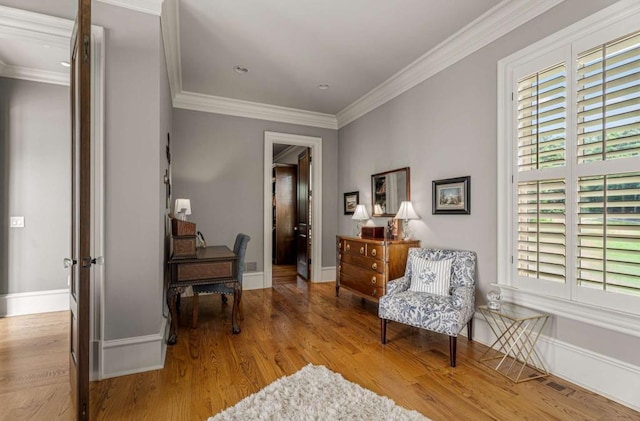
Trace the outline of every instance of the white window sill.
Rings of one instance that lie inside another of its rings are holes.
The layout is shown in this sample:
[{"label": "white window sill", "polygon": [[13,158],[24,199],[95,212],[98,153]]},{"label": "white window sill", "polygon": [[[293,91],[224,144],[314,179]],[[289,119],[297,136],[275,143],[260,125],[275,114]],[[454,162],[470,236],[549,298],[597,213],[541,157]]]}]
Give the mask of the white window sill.
[{"label": "white window sill", "polygon": [[496,284],[500,289],[504,300],[535,309],[547,312],[557,316],[571,319],[584,323],[593,325],[610,330],[638,337],[640,337],[640,315],[623,312],[556,297],[546,295],[529,291],[503,284]]}]

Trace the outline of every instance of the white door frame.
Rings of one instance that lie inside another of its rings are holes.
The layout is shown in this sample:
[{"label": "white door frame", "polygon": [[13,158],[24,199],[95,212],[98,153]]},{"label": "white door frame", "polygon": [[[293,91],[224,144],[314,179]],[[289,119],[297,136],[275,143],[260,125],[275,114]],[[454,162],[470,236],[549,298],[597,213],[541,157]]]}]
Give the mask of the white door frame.
[{"label": "white door frame", "polygon": [[[91,91],[92,98],[91,133],[92,174],[91,191],[91,234],[92,238],[91,256],[98,257],[104,255],[104,118],[104,69],[105,63],[104,40],[104,28],[92,24]],[[0,22],[0,36],[7,38],[58,46],[69,49],[74,21],[9,7],[0,6],[0,11],[3,16]],[[90,321],[90,380],[101,380],[102,343],[104,322],[104,296],[103,292],[104,276],[104,265],[94,265],[91,274]],[[6,66],[0,72],[5,77],[69,86],[69,76],[56,72],[41,71],[34,69]]]},{"label": "white door frame", "polygon": [[272,288],[272,182],[273,144],[297,145],[311,148],[312,166],[311,176],[312,196],[312,208],[311,235],[312,245],[310,282],[322,282],[322,138],[273,132],[265,131],[264,136],[264,213],[264,241],[263,288]]}]

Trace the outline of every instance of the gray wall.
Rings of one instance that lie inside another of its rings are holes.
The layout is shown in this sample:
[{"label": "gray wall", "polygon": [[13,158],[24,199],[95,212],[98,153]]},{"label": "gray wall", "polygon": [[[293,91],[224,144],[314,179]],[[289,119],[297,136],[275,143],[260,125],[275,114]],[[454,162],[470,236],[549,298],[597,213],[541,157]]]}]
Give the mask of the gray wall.
[{"label": "gray wall", "polygon": [[[374,173],[406,166],[411,167],[411,196],[415,209],[423,219],[411,222],[414,235],[425,246],[475,250],[478,255],[478,304],[482,304],[491,283],[497,281],[496,231],[497,169],[497,64],[498,60],[547,36],[614,2],[590,0],[567,0],[560,5],[457,63],[361,118],[339,130],[339,193],[360,190],[360,201],[371,208],[370,176]],[[547,333],[560,340],[640,366],[640,355],[632,350],[640,348],[640,338],[632,337],[556,316]],[[471,175],[471,215],[431,215],[431,182],[436,179]],[[348,216],[339,216],[339,232],[351,234],[354,223]],[[385,220],[376,218],[375,225],[383,225]]]},{"label": "gray wall", "polygon": [[172,138],[173,158],[172,166],[175,198],[183,197],[191,199],[192,214],[189,219],[197,224],[197,229],[203,233],[208,244],[223,244],[232,245],[238,231],[246,232],[252,238],[247,251],[246,262],[257,262],[258,271],[263,271],[263,215],[264,131],[270,131],[318,137],[322,137],[323,187],[322,197],[323,203],[322,266],[335,266],[335,237],[337,230],[337,131],[246,118],[227,116],[180,109],[174,109],[173,126],[174,134]]},{"label": "gray wall", "polygon": [[[169,281],[170,274],[166,262],[169,260],[171,231],[170,220],[167,216],[171,210],[171,197],[167,202],[167,187],[164,182],[164,178],[170,165],[168,161],[166,148],[172,131],[172,120],[173,110],[165,56],[164,46],[161,38],[158,40],[161,53],[158,58],[160,71],[159,86],[160,100],[159,104],[160,108],[159,131],[159,158],[160,162],[159,169],[159,196],[161,201],[160,212],[160,231],[163,236],[163,241],[161,249],[161,259],[160,263],[163,276],[163,280],[160,294],[163,298],[161,305],[162,310],[165,315],[169,314],[168,306],[166,300],[166,286]],[[170,170],[168,174],[170,178]]]},{"label": "gray wall", "polygon": [[[161,188],[164,161],[160,161],[166,138],[166,123],[160,123],[161,112],[167,105],[161,101],[161,88],[166,80],[162,79],[160,61],[164,57],[160,45],[160,26],[159,17],[101,3],[93,2],[93,23],[105,27],[106,64],[105,137],[105,227],[106,233],[104,298],[105,310],[104,340],[108,340],[158,334],[162,321],[162,301],[164,234],[163,224],[164,192]],[[166,101],[166,92],[162,99]]]},{"label": "gray wall", "polygon": [[[71,196],[69,91],[68,87],[0,77],[0,294],[42,291],[67,288],[68,271],[63,268],[62,259],[70,256],[70,206]],[[25,228],[9,228],[10,216],[25,216]]]}]

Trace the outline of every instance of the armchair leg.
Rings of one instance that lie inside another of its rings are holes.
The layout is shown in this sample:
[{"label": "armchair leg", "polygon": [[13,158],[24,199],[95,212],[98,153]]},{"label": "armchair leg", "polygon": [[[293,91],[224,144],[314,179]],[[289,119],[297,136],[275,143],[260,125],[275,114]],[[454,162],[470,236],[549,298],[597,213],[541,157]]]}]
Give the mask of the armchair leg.
[{"label": "armchair leg", "polygon": [[467,326],[467,335],[468,341],[473,341],[472,336],[473,328],[472,330],[473,324],[473,318],[471,318],[468,323]]},{"label": "armchair leg", "polygon": [[386,344],[386,333],[387,323],[387,319],[385,319],[381,318],[381,342],[382,344]]},{"label": "armchair leg", "polygon": [[199,294],[195,293],[194,293],[193,297],[192,322],[192,328],[196,329],[198,324]]},{"label": "armchair leg", "polygon": [[457,338],[453,336],[449,336],[450,354],[450,363],[451,367],[455,367],[456,365],[456,350]]}]

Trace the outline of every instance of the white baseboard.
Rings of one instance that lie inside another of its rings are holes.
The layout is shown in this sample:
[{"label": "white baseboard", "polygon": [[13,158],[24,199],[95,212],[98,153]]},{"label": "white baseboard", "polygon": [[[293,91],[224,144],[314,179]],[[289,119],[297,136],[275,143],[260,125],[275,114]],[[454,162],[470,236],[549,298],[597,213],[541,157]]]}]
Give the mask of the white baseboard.
[{"label": "white baseboard", "polygon": [[242,284],[243,290],[247,290],[264,289],[264,272],[245,272],[243,275],[243,282]]},{"label": "white baseboard", "polygon": [[115,340],[103,341],[102,346],[102,368],[101,379],[105,379],[164,368],[164,361],[166,353],[166,344],[165,339],[168,335],[169,322],[167,319],[163,319],[160,330],[157,334]]},{"label": "white baseboard", "polygon": [[[556,339],[541,335],[536,345],[536,349],[550,373],[635,410],[640,412],[640,367],[623,362],[576,346]],[[474,320],[473,340],[489,346],[494,342],[495,338],[487,323],[480,314],[476,313]],[[466,328],[461,333],[466,335]]]},{"label": "white baseboard", "polygon": [[331,282],[335,281],[336,277],[336,267],[334,266],[332,267],[323,267],[322,270],[322,277],[320,281],[314,281],[315,283],[326,282]]},{"label": "white baseboard", "polygon": [[25,315],[69,310],[69,289],[60,289],[58,290],[38,291],[34,292],[18,293],[0,295],[0,317]]}]

